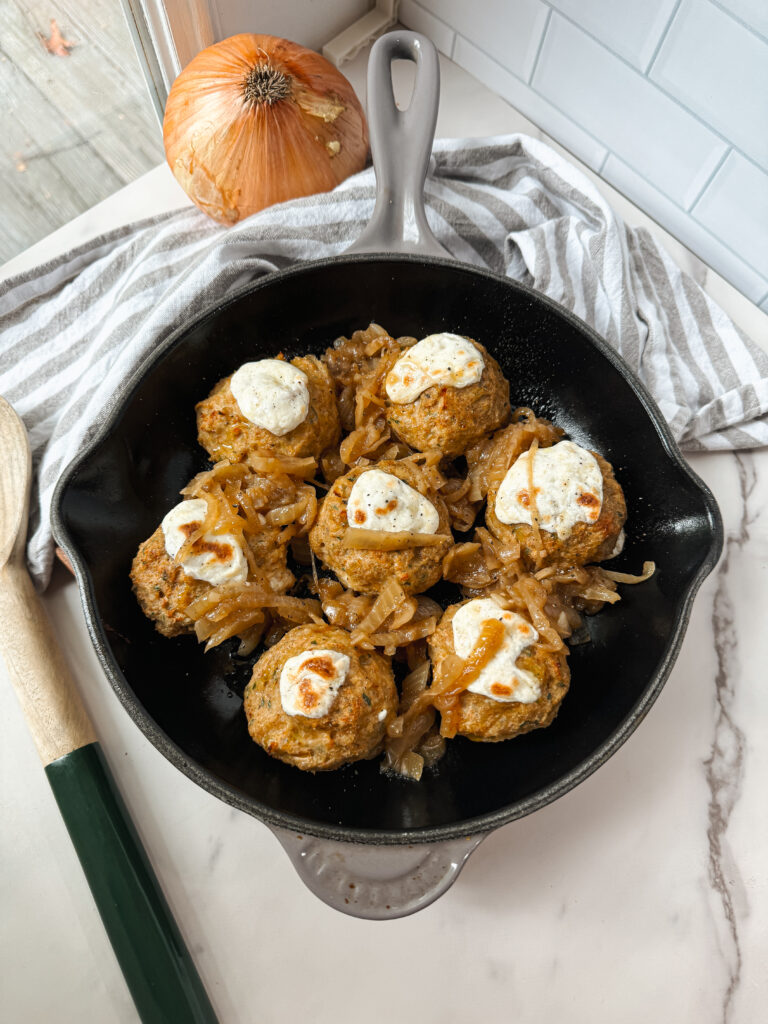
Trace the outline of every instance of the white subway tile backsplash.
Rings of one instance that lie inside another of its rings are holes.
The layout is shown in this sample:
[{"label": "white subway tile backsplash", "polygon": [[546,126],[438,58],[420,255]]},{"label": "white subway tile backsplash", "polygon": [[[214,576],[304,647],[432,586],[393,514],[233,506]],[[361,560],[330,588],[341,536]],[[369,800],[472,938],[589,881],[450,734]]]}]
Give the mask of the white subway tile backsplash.
[{"label": "white subway tile backsplash", "polygon": [[460,36],[457,36],[454,57],[455,62],[507,101],[549,135],[590,167],[596,170],[601,166],[607,154],[606,148],[521,81]]},{"label": "white subway tile backsplash", "polygon": [[464,0],[420,0],[420,5],[451,26],[467,39],[526,82],[530,78],[550,8],[539,0],[475,0],[471,3]]},{"label": "white subway tile backsplash", "polygon": [[599,140],[663,192],[685,208],[693,202],[725,153],[727,146],[695,117],[684,110],[646,79],[559,15],[553,13],[532,82],[533,88]]},{"label": "white subway tile backsplash", "polygon": [[684,0],[675,18],[650,72],[651,79],[710,124],[755,161],[768,169],[768,44],[707,0]]},{"label": "white subway tile backsplash", "polygon": [[642,70],[646,68],[652,57],[676,5],[677,0],[642,0],[638,2],[615,0],[547,0],[551,5],[596,37],[614,52],[620,55]]},{"label": "white subway tile backsplash", "polygon": [[732,151],[693,210],[694,218],[720,238],[764,276],[768,279],[768,175],[738,153]]},{"label": "white subway tile backsplash", "polygon": [[768,38],[768,3],[764,0],[718,0],[719,6],[727,9],[744,22],[755,31]]},{"label": "white subway tile backsplash", "polygon": [[456,33],[447,25],[413,0],[401,0],[398,12],[399,19],[405,26],[414,31],[419,32],[427,36],[443,54],[450,57]]},{"label": "white subway tile backsplash", "polygon": [[[752,299],[768,308],[768,172],[768,0],[486,0],[401,0],[400,15],[405,24],[432,37],[439,49],[627,196]],[[481,131],[472,122],[470,135]]]},{"label": "white subway tile backsplash", "polygon": [[759,302],[768,287],[768,270],[762,275],[729,248],[717,236],[695,221],[692,217],[657,190],[625,163],[611,154],[606,161],[601,172],[602,177],[648,214],[685,245],[696,253],[718,273],[730,281],[753,302]]}]

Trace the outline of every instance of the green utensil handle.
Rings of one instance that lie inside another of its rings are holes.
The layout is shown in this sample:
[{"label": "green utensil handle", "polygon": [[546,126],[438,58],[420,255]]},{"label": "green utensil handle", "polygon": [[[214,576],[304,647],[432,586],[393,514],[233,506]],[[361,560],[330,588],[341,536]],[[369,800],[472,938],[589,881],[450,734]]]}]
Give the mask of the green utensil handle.
[{"label": "green utensil handle", "polygon": [[98,743],[93,741],[51,762],[44,768],[113,948],[143,1024],[214,1024],[218,1021]]}]

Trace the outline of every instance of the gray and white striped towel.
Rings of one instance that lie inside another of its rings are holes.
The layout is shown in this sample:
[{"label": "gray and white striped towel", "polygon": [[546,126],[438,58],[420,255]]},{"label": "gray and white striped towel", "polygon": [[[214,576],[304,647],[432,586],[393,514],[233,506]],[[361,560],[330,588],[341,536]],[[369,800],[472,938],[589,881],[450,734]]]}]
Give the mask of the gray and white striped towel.
[{"label": "gray and white striped towel", "polygon": [[[749,448],[768,443],[768,356],[752,343],[644,231],[627,228],[586,177],[547,146],[521,134],[490,139],[437,140],[426,188],[429,224],[454,257],[532,285],[586,320],[620,352],[653,393],[677,438],[686,449]],[[30,431],[36,475],[28,556],[32,571],[40,586],[48,581],[53,553],[49,508],[54,485],[62,470],[109,414],[116,386],[178,325],[253,279],[293,263],[339,254],[357,237],[373,210],[374,176],[370,168],[328,193],[272,207],[226,230],[193,209],[185,209],[118,229],[7,283],[0,301],[0,391],[18,410]]]}]

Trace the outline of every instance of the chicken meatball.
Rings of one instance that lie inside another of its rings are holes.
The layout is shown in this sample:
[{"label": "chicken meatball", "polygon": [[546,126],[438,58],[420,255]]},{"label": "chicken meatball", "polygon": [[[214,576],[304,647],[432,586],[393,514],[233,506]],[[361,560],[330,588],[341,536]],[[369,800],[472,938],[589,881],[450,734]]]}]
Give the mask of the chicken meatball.
[{"label": "chicken meatball", "polygon": [[460,694],[455,712],[451,713],[450,735],[457,734],[480,742],[499,742],[551,724],[569,687],[570,675],[564,654],[545,650],[538,642],[538,633],[525,618],[498,606],[491,598],[478,598],[448,607],[428,644],[433,665],[434,685],[439,686],[445,669],[445,659],[451,655],[469,658],[478,641],[489,637],[482,632],[492,620],[499,624],[491,636],[491,656],[486,658],[473,682]]},{"label": "chicken meatball", "polygon": [[290,362],[279,359],[265,359],[243,365],[229,377],[222,379],[207,398],[197,405],[198,440],[214,461],[243,462],[251,452],[260,450],[288,456],[317,457],[327,448],[337,443],[340,437],[340,422],[333,381],[327,368],[317,357],[297,357]]},{"label": "chicken meatball", "polygon": [[451,334],[430,335],[405,351],[386,376],[387,422],[392,432],[402,441],[418,451],[439,450],[448,458],[456,458],[489,433],[506,423],[510,415],[509,385],[496,361],[483,346],[474,340]]},{"label": "chicken meatball", "polygon": [[210,584],[187,575],[180,564],[176,562],[167,554],[162,527],[158,527],[148,540],[141,544],[133,561],[130,575],[134,593],[144,614],[153,621],[158,632],[167,637],[193,632],[194,624],[185,613],[186,608],[210,589]]},{"label": "chicken meatball", "polygon": [[285,592],[294,582],[294,576],[287,567],[286,549],[278,543],[279,528],[266,527],[258,533],[244,535],[256,566],[254,574],[239,540],[232,534],[206,534],[194,543],[188,556],[181,562],[175,557],[191,530],[198,528],[205,517],[206,512],[204,499],[194,499],[181,502],[171,510],[151,537],[141,544],[133,562],[130,574],[134,593],[144,614],[153,621],[158,632],[165,636],[171,637],[194,631],[194,623],[185,612],[189,605],[209,591],[212,586],[236,582],[256,581],[279,593]]},{"label": "chicken meatball", "polygon": [[541,546],[537,549],[530,490],[530,450],[517,458],[500,483],[489,489],[485,523],[495,536],[504,543],[519,542],[523,559],[532,569],[548,565],[580,565],[609,558],[616,548],[626,517],[626,504],[622,490],[609,463],[598,454],[584,449],[570,441],[562,441],[550,447],[539,449],[533,457],[533,483]]},{"label": "chicken meatball", "polygon": [[324,624],[314,624],[293,628],[256,663],[244,696],[244,706],[250,735],[268,754],[300,769],[313,772],[331,770],[352,762],[373,757],[382,749],[387,724],[397,713],[398,697],[389,660],[376,652],[357,651],[345,630]]},{"label": "chicken meatball", "polygon": [[[411,459],[399,460],[383,460],[375,465],[356,467],[335,481],[322,503],[316,522],[310,533],[310,545],[313,551],[338,577],[348,588],[368,594],[377,594],[390,577],[394,577],[408,594],[419,594],[435,584],[441,577],[442,560],[453,543],[448,510],[440,495],[434,491],[424,470]],[[349,545],[348,529],[398,534],[429,534],[439,538],[436,542],[394,550],[360,549]]]}]

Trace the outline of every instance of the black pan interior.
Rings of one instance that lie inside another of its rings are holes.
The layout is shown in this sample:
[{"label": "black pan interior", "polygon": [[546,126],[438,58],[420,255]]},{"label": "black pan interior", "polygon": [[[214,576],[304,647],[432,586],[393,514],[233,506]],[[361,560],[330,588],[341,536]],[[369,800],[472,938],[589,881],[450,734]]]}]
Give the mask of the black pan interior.
[{"label": "black pan interior", "polygon": [[[511,819],[555,797],[594,769],[633,729],[659,691],[678,649],[693,592],[718,558],[720,539],[719,515],[710,493],[681,461],[617,361],[578,320],[534,294],[496,276],[434,259],[357,258],[312,265],[273,277],[193,325],[162,350],[126,390],[119,412],[97,443],[77,464],[58,492],[57,532],[80,572],[95,643],[110,678],[131,715],[168,758],[217,795],[269,821],[320,834],[377,841],[457,835]],[[512,400],[556,421],[578,442],[599,451],[614,465],[630,507],[626,547],[614,567],[636,572],[648,558],[658,565],[657,575],[644,585],[622,588],[622,602],[590,620],[591,643],[574,648],[571,656],[572,688],[553,726],[499,745],[453,741],[438,769],[416,784],[381,776],[376,761],[313,777],[269,758],[249,739],[239,696],[250,669],[221,650],[205,656],[192,638],[162,639],[141,614],[131,592],[128,573],[135,550],[177,498],[180,487],[208,463],[196,442],[194,406],[218,380],[246,360],[277,354],[321,353],[336,337],[367,325],[373,319],[395,334],[423,335],[445,330],[476,337],[496,356],[511,383]]]}]

